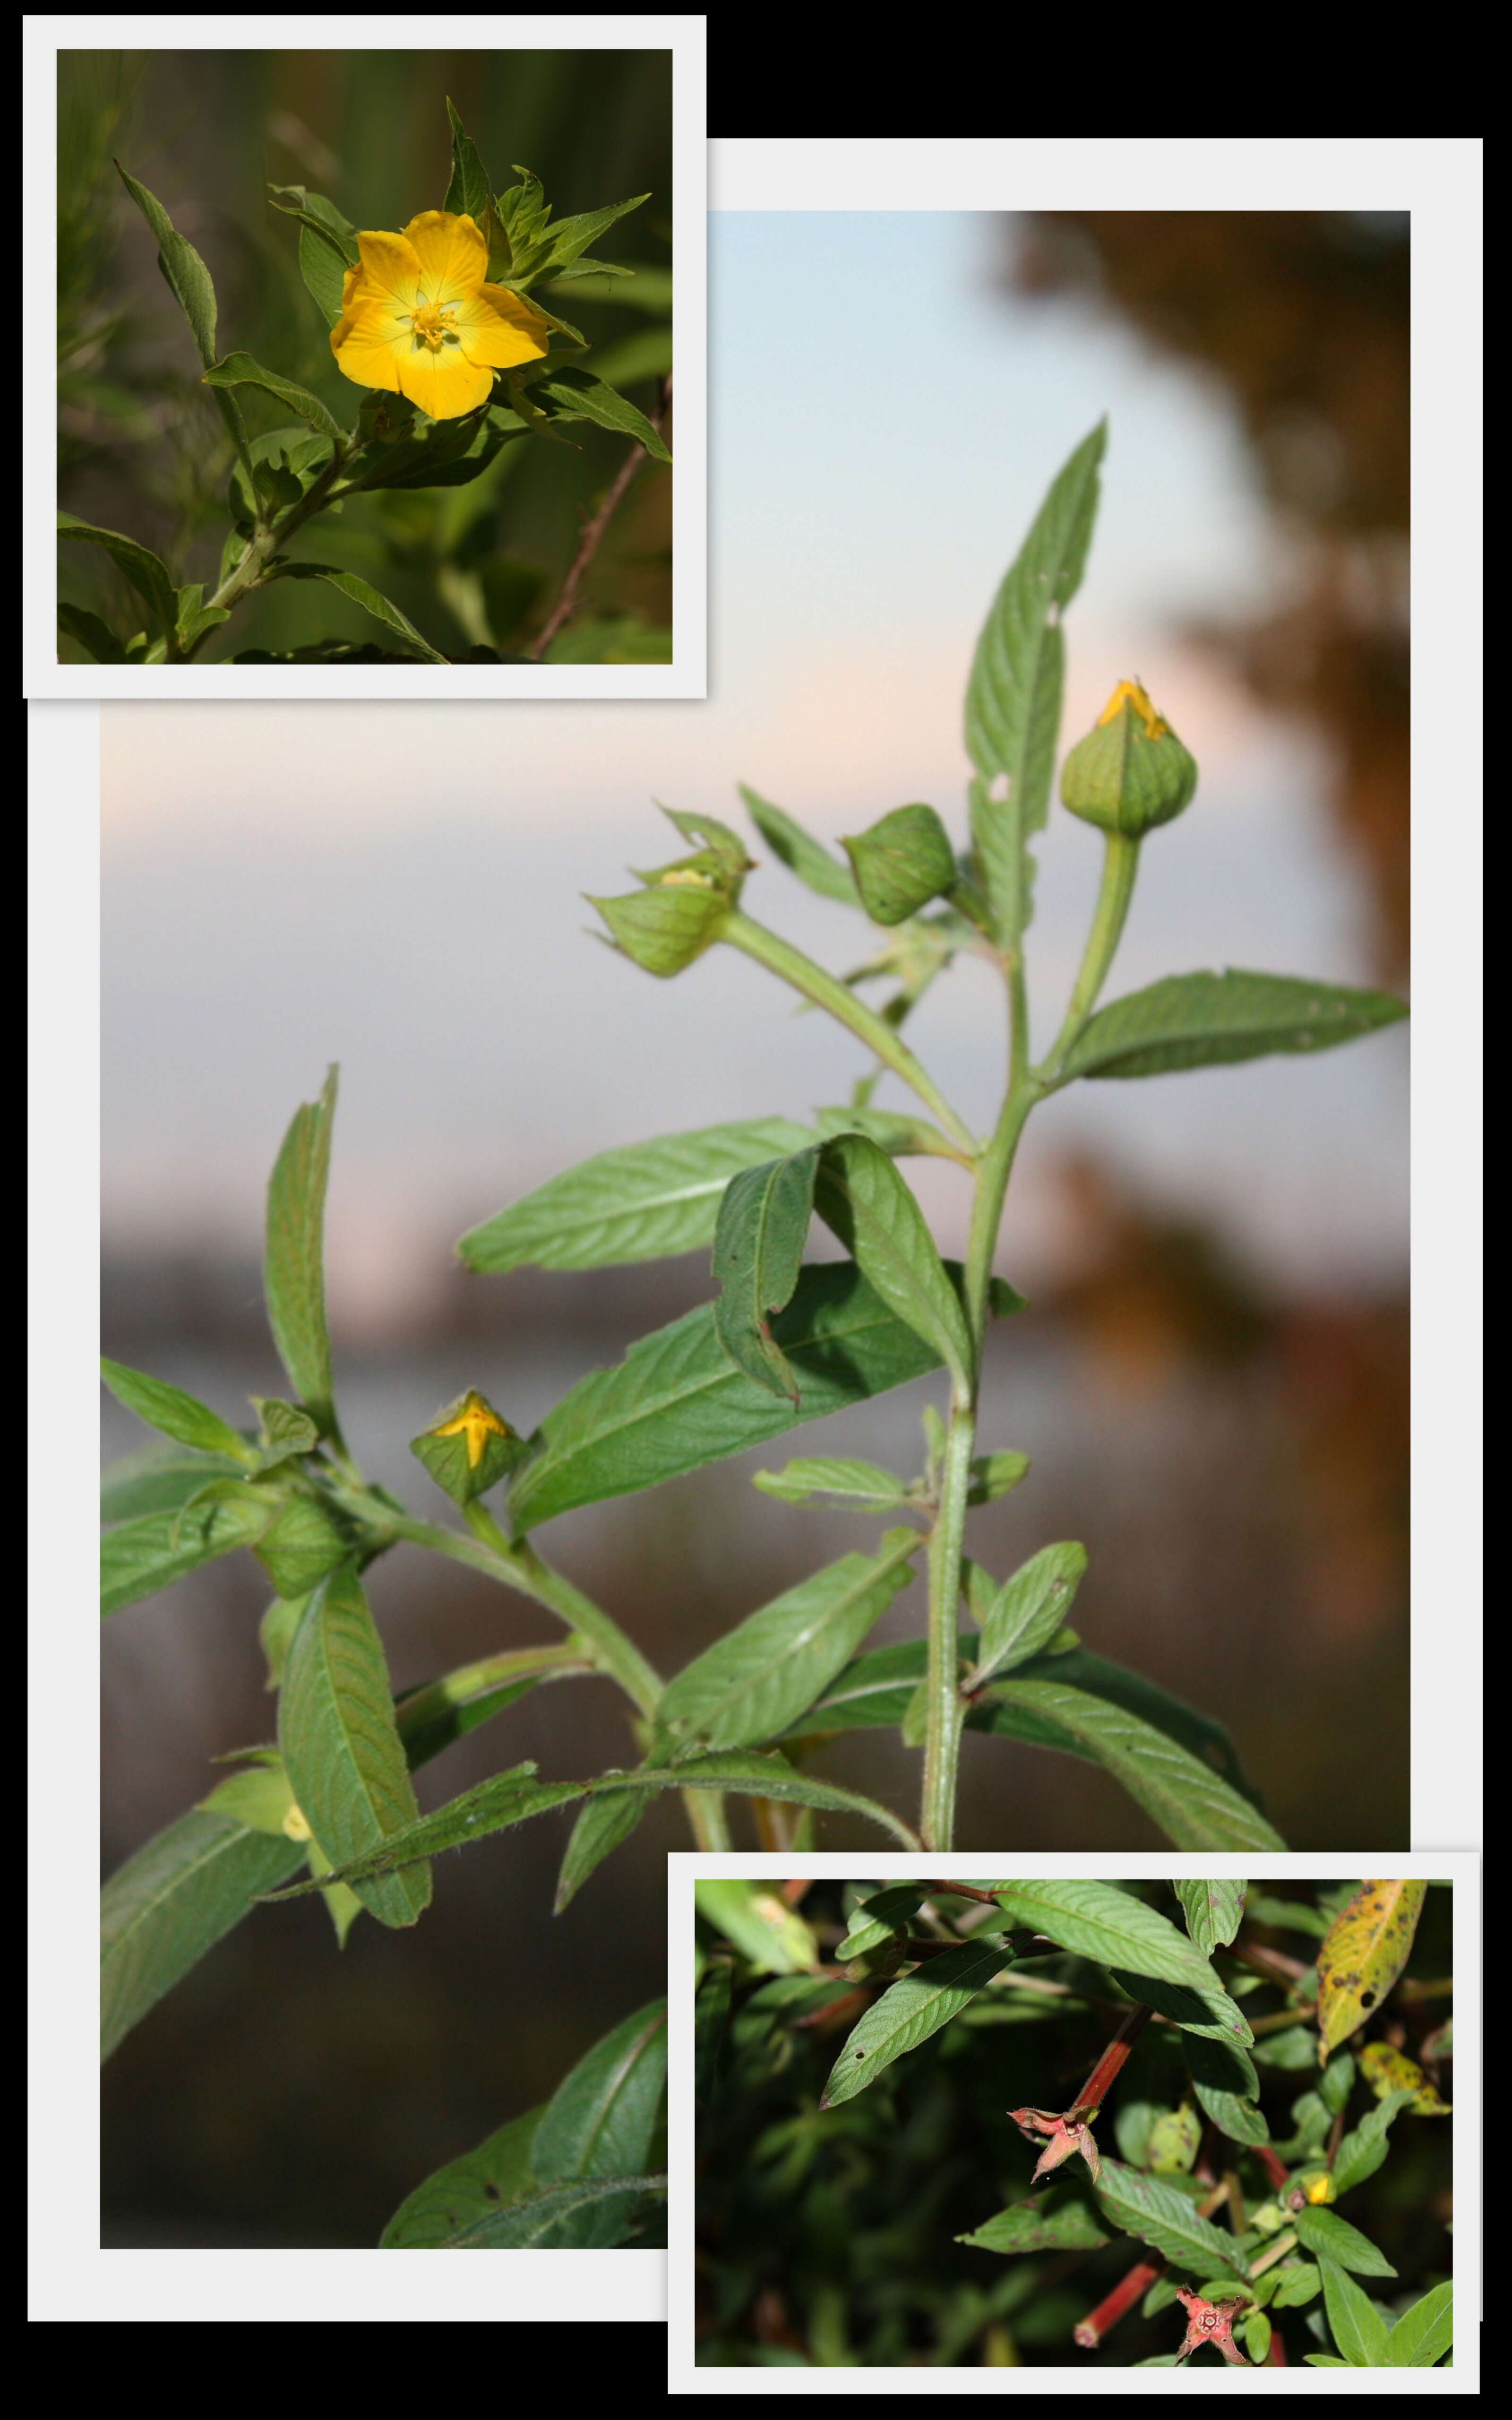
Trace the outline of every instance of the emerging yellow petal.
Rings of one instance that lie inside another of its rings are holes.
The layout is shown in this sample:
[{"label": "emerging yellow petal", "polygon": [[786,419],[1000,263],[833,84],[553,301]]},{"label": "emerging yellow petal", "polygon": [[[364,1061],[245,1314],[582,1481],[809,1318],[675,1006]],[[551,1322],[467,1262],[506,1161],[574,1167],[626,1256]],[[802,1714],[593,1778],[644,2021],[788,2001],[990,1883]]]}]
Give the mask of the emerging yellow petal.
[{"label": "emerging yellow petal", "polygon": [[1148,737],[1158,738],[1167,734],[1168,726],[1160,715],[1139,680],[1126,680],[1119,682],[1099,719],[1099,728],[1115,720],[1127,701],[1142,720]]},{"label": "emerging yellow petal", "polygon": [[402,233],[364,231],[358,236],[360,261],[344,278],[342,316],[331,335],[332,353],[344,375],[361,386],[402,394],[434,420],[460,416],[488,401],[495,371],[545,356],[549,340],[546,320],[507,289],[486,284],[486,243],[472,217],[434,210],[418,214]]},{"label": "emerging yellow petal", "polygon": [[456,1418],[431,1432],[438,1436],[466,1435],[469,1468],[476,1468],[482,1459],[489,1435],[506,1436],[510,1434],[507,1425],[476,1390],[469,1390],[462,1410]]}]

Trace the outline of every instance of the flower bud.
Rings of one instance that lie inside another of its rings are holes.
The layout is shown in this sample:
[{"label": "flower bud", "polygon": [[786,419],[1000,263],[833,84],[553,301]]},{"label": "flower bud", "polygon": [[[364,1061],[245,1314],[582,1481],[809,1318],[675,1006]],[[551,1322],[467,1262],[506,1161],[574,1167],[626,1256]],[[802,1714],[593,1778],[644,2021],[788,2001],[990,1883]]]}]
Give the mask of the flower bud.
[{"label": "flower bud", "polygon": [[686,837],[702,839],[707,844],[688,856],[655,870],[632,869],[645,887],[640,892],[607,898],[587,894],[606,922],[619,949],[652,974],[667,978],[679,972],[717,939],[726,914],[738,905],[743,880],[751,864],[738,835],[712,817],[663,810]]},{"label": "flower bud", "polygon": [[1070,811],[1109,832],[1134,839],[1179,814],[1191,800],[1197,783],[1197,765],[1136,680],[1119,682],[1094,728],[1068,754],[1061,774],[1061,798]]},{"label": "flower bud", "polygon": [[859,835],[842,840],[864,908],[873,922],[885,926],[898,925],[955,885],[960,874],[949,838],[936,812],[926,804],[913,804],[891,811]]},{"label": "flower bud", "polygon": [[411,1441],[411,1450],[436,1482],[461,1508],[515,1471],[530,1449],[480,1391],[471,1388],[442,1409],[427,1430]]}]

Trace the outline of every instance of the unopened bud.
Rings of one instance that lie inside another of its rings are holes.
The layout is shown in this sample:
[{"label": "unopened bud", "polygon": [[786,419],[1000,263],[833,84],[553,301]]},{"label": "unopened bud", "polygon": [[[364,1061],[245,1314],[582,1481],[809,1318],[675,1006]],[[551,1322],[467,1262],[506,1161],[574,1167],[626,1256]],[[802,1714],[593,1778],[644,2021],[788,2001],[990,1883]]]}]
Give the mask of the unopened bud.
[{"label": "unopened bud", "polygon": [[1070,752],[1061,770],[1061,797],[1070,811],[1107,831],[1134,839],[1179,814],[1191,800],[1197,783],[1197,765],[1137,681],[1120,681],[1094,728]]}]

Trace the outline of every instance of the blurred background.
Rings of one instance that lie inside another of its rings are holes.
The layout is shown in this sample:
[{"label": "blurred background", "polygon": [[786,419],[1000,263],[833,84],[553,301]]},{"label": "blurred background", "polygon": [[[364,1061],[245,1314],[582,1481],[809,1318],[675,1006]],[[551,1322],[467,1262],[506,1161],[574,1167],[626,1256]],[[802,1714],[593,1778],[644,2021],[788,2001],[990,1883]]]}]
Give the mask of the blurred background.
[{"label": "blurred background", "polygon": [[[1141,675],[1203,768],[1195,808],[1149,845],[1112,991],[1205,964],[1397,984],[1407,956],[1406,221],[1286,215],[1059,219],[770,213],[711,220],[711,698],[697,705],[108,706],[104,710],[104,1345],[227,1408],[279,1383],[258,1301],[261,1192],[290,1111],[342,1061],[327,1261],[343,1419],[364,1466],[419,1505],[428,1489],[405,1443],[445,1400],[473,1383],[527,1430],[575,1378],[710,1292],[703,1257],[617,1272],[470,1279],[450,1257],[455,1235],[563,1165],[647,1135],[841,1100],[862,1064],[856,1045],[729,952],[659,985],[587,939],[583,891],[610,892],[670,846],[652,799],[738,819],[742,778],[833,839],[908,799],[929,799],[964,834],[961,693],[981,616],[1057,467],[1104,409],[1112,432],[1093,556],[1070,618],[1067,740],[1089,725],[1118,678]],[[1075,1621],[1089,1648],[1129,1661],[1225,1721],[1291,1847],[1383,1849],[1408,1840],[1406,1034],[1400,1028],[1329,1055],[1067,1093],[1029,1126],[997,1262],[1032,1305],[992,1339],[983,1436],[1034,1456],[1030,1480],[974,1521],[972,1552],[998,1572],[1059,1536],[1090,1549]],[[107,2203],[118,2241],[370,2242],[415,2177],[539,2099],[598,2032],[660,1987],[664,1848],[687,1841],[663,1807],[559,1920],[547,1914],[567,1820],[551,1818],[446,1865],[425,1924],[402,1939],[361,1923],[338,1960],[318,1906],[272,1909],[232,1937],[140,2029],[107,2070]],[[547,1528],[541,1544],[671,1671],[763,1599],[869,1535],[863,1525],[761,1499],[739,1461]],[[255,1635],[261,1575],[239,1558],[116,1620],[104,1636],[106,1868],[207,1792],[209,1756],[269,1733]],[[1144,1850],[1157,1836],[1092,1770],[989,1738],[966,1739],[960,1840],[990,1850]],[[483,1581],[399,1554],[375,1569],[372,1590],[398,1686],[550,1626]],[[424,1806],[523,1756],[556,1776],[624,1761],[630,1745],[612,1691],[595,1683],[539,1691],[419,1777]],[[1057,810],[1042,838],[1030,962],[1036,1033],[1057,1023],[1097,886],[1096,837]],[[963,1113],[985,1124],[1000,1088],[1001,1011],[986,969],[970,963],[935,988],[910,1032]],[[767,862],[748,883],[748,908],[839,969],[862,955],[855,920]],[[915,1459],[928,1380],[803,1435],[800,1449]],[[918,1761],[877,1732],[837,1742],[823,1770],[912,1804]],[[964,1182],[943,1162],[908,1168],[948,1249],[964,1241]],[[898,1600],[878,1638],[920,1626],[918,1591]],[[107,1455],[142,1434],[107,1404]],[[863,1843],[825,1818],[822,1846]]]},{"label": "blurred background", "polygon": [[[539,176],[558,219],[648,192],[651,199],[611,229],[603,252],[637,274],[544,287],[541,299],[590,339],[593,368],[649,413],[671,367],[671,129],[670,53],[646,51],[467,51],[59,52],[59,500],[68,511],[154,548],[177,581],[216,581],[233,454],[183,319],[157,267],[154,240],[116,174],[116,159],[152,192],[204,258],[216,287],[221,352],[241,350],[316,393],[347,427],[361,397],[332,360],[328,326],[299,274],[297,222],[270,206],[269,184],[297,184],[324,194],[358,227],[395,228],[444,199],[451,166],[450,96],[499,189],[520,160]],[[392,598],[444,655],[476,646],[518,654],[544,620],[574,553],[584,511],[625,459],[625,439],[575,423],[570,443],[509,443],[482,478],[459,488],[376,494],[352,501],[292,551],[361,573]],[[671,473],[645,465],[594,561],[579,612],[548,660],[671,660]],[[207,663],[250,649],[287,650],[328,637],[369,643],[375,625],[338,593],[284,582],[261,593],[205,644]],[[141,628],[142,603],[100,548],[60,547],[59,594],[128,633]],[[240,390],[250,433],[286,425],[288,414],[270,397]],[[74,640],[62,638],[63,660],[87,660]]]}]

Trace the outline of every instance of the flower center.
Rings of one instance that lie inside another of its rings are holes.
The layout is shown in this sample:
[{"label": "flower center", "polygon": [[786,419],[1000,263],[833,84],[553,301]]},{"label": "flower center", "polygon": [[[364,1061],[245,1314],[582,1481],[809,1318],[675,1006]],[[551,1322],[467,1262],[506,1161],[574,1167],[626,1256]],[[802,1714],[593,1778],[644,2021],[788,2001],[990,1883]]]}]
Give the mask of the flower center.
[{"label": "flower center", "polygon": [[455,344],[459,341],[455,324],[455,310],[454,305],[441,306],[435,302],[427,302],[424,293],[417,293],[415,308],[409,316],[413,346],[416,350],[424,345],[436,351],[444,344]]}]

